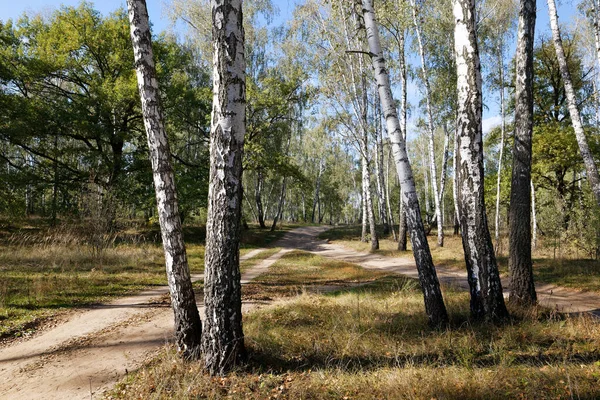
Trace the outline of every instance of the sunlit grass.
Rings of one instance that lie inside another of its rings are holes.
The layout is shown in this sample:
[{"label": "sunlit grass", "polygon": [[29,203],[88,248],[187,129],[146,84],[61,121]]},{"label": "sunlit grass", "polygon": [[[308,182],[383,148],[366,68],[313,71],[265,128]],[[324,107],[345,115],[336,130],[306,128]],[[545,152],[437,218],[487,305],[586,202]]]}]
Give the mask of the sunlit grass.
[{"label": "sunlit grass", "polygon": [[[469,321],[468,294],[445,288],[445,298],[451,318],[451,327],[440,331],[430,329],[423,308],[422,294],[415,280],[396,276],[370,276],[371,283],[351,288],[355,278],[350,273],[339,291],[325,294],[303,293],[244,315],[245,340],[250,354],[249,363],[228,377],[212,378],[206,375],[200,362],[186,363],[180,360],[171,348],[167,348],[145,368],[122,382],[109,396],[119,398],[168,399],[218,398],[287,399],[342,399],[404,398],[410,399],[453,398],[479,399],[500,398],[597,398],[600,394],[600,332],[596,318],[583,316],[563,317],[538,308],[524,316],[514,309],[513,315],[520,315],[502,326]],[[274,285],[277,276],[281,286],[296,287],[296,276],[311,272],[308,268],[311,264],[324,275],[335,275],[336,267],[330,272],[321,259],[306,256],[296,267],[285,262],[275,267],[268,280]],[[292,254],[288,261],[301,258],[299,254]]]},{"label": "sunlit grass", "polygon": [[[54,230],[27,227],[13,232],[4,232],[0,246],[0,338],[20,336],[34,330],[45,319],[77,307],[96,303],[139,291],[149,286],[167,284],[160,234],[156,229],[142,230],[129,229],[120,233],[100,251],[85,242],[76,230],[64,226]],[[192,274],[202,274],[204,267],[204,245],[205,231],[203,227],[186,227],[184,233],[190,270]],[[291,228],[287,227],[273,232],[268,230],[250,229],[243,234],[246,241],[239,252],[243,255],[256,248],[272,243]],[[241,263],[242,270],[275,253],[278,249],[269,249],[256,255],[253,259]]]},{"label": "sunlit grass", "polygon": [[[600,292],[600,260],[579,259],[567,258],[563,259],[555,258],[543,248],[541,241],[538,245],[539,250],[534,252],[533,262],[534,276],[537,282],[551,283],[575,289]],[[454,269],[464,270],[465,268],[462,240],[459,235],[453,235],[448,231],[445,236],[443,247],[437,247],[437,239],[434,231],[428,238],[429,245],[433,259],[436,265]],[[370,252],[370,243],[360,242],[361,226],[354,225],[337,227],[320,234],[320,239],[328,239],[332,242],[360,252]],[[412,259],[412,251],[409,239],[407,252],[397,251],[397,244],[390,236],[380,238],[380,250],[373,252],[379,255],[391,257],[407,257]],[[502,247],[504,251],[496,257],[500,271],[503,275],[508,275],[508,268],[507,245],[505,242]]]},{"label": "sunlit grass", "polygon": [[366,270],[351,263],[328,259],[302,251],[293,251],[286,254],[266,271],[249,284],[242,288],[243,297],[249,299],[258,293],[262,299],[289,296],[294,296],[305,291],[318,290],[332,290],[338,288],[343,288],[349,285],[363,284],[386,275],[381,272]]}]

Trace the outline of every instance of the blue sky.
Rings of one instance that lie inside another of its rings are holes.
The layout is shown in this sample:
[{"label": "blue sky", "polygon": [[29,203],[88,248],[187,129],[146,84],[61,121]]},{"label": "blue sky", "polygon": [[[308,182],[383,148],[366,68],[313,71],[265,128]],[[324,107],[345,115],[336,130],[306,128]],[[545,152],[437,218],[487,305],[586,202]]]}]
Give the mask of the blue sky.
[{"label": "blue sky", "polygon": [[[62,5],[71,6],[75,6],[81,3],[81,0],[0,0],[1,5],[0,12],[0,20],[15,19],[21,16],[24,12],[31,13],[51,11],[57,9]],[[168,6],[169,0],[147,0],[147,4],[150,18],[154,29],[157,33],[168,28],[169,22],[164,9]],[[119,7],[126,8],[126,0],[97,0],[92,2],[96,8],[103,13],[107,14]],[[292,13],[296,0],[273,0],[281,12],[278,21],[283,21]]]},{"label": "blue sky", "polygon": [[[82,0],[0,0],[1,5],[0,12],[0,20],[16,19],[24,13],[49,12],[56,9],[61,5],[74,6],[79,4]],[[153,25],[154,32],[157,33],[168,28],[170,23],[166,15],[165,10],[170,0],[147,0],[150,18]],[[486,106],[484,110],[484,132],[499,124],[500,120],[498,113],[499,106],[496,99],[497,94],[490,94],[485,98]],[[563,23],[569,24],[577,13],[576,8],[577,0],[558,1],[559,20]],[[290,18],[295,5],[302,0],[272,0],[281,11],[273,23],[280,24]],[[538,19],[536,25],[537,37],[542,33],[549,34],[549,22],[546,1],[538,0]],[[93,2],[96,8],[103,13],[107,14],[119,7],[126,7],[126,0],[98,0]],[[418,95],[414,92],[410,100],[413,105],[418,101]]]}]

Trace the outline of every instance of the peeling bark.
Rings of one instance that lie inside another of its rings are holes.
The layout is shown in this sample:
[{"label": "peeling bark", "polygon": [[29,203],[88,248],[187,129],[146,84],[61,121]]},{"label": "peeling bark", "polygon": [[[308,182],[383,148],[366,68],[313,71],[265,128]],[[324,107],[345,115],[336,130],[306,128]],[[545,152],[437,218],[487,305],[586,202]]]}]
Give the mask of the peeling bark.
[{"label": "peeling bark", "polygon": [[381,47],[378,30],[375,20],[375,16],[371,0],[362,0],[363,12],[369,47],[383,113],[386,123],[398,174],[403,191],[403,201],[405,208],[408,227],[410,234],[413,251],[420,281],[424,296],[425,308],[431,325],[435,327],[445,326],[448,322],[448,317],[425,233],[410,163],[407,156],[405,143],[392,94],[388,71]]},{"label": "peeling bark", "polygon": [[196,359],[200,357],[202,325],[196,303],[191,281],[178,207],[174,175],[172,167],[170,150],[164,126],[164,121],[153,55],[147,8],[145,0],[127,0],[131,37],[133,44],[135,64],[139,91],[141,99],[143,116],[150,154],[159,220],[165,256],[166,269],[175,321],[175,336],[178,349],[185,359]]},{"label": "peeling bark", "polygon": [[458,108],[457,130],[460,156],[459,169],[460,180],[459,191],[460,218],[462,238],[471,296],[471,313],[474,318],[485,318],[489,320],[505,319],[508,315],[503,298],[502,288],[493,247],[488,227],[484,197],[483,148],[482,133],[482,85],[479,54],[477,43],[475,16],[475,0],[453,0],[453,9],[455,20],[455,49],[457,72]]},{"label": "peeling bark", "polygon": [[533,93],[534,59],[533,55],[536,12],[536,0],[521,0],[520,7],[516,58],[515,127],[513,151],[513,161],[509,215],[509,249],[510,301],[523,305],[534,305],[537,301],[533,276],[531,254],[531,168],[533,124]]},{"label": "peeling bark", "polygon": [[211,375],[223,375],[241,363],[246,355],[242,325],[240,271],[239,266],[239,245],[241,230],[240,222],[242,187],[242,160],[246,118],[244,36],[242,10],[242,0],[212,0],[213,44],[213,104],[211,124],[209,195],[204,280],[204,298],[206,314],[203,348],[206,368]]}]

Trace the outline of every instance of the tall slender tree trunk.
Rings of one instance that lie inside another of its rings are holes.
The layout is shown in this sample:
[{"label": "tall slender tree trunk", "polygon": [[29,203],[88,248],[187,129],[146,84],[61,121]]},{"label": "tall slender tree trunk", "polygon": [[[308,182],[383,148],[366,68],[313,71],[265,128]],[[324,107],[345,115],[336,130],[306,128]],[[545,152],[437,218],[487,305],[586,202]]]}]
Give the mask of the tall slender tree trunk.
[{"label": "tall slender tree trunk", "polygon": [[377,191],[378,193],[379,216],[383,227],[383,234],[388,236],[390,229],[390,222],[388,219],[387,198],[385,189],[386,181],[384,176],[383,165],[384,160],[383,141],[381,122],[381,115],[380,106],[375,105],[376,142],[375,151]]},{"label": "tall slender tree trunk", "polygon": [[520,6],[516,61],[515,120],[515,127],[513,151],[513,161],[509,215],[509,260],[510,286],[510,300],[521,305],[534,305],[537,301],[533,276],[531,254],[531,171],[533,120],[533,94],[534,60],[533,55],[536,13],[536,0],[520,0]]},{"label": "tall slender tree trunk", "polygon": [[[363,156],[362,159],[362,180],[365,203],[364,204],[363,209],[366,214],[366,219],[369,227],[371,242],[371,251],[379,250],[379,243],[376,230],[375,219],[372,198],[371,191],[369,162],[367,157],[368,155],[368,150],[367,133],[365,130],[361,143]],[[364,216],[362,220],[365,220]]]},{"label": "tall slender tree trunk", "polygon": [[441,225],[443,228],[445,219],[443,206],[444,204],[444,196],[447,178],[447,169],[449,154],[449,132],[447,128],[447,124],[445,122],[443,126],[444,132],[444,139],[442,159],[442,164],[440,180],[440,189],[439,193],[440,197],[441,217]]},{"label": "tall slender tree trunk", "polygon": [[206,314],[203,348],[205,356],[205,367],[212,376],[225,374],[245,359],[246,354],[242,326],[239,256],[242,167],[242,162],[246,117],[244,36],[242,10],[242,0],[212,0],[213,46],[213,102],[211,130],[209,193],[204,282],[204,299]]},{"label": "tall slender tree trunk", "polygon": [[458,168],[459,162],[458,139],[458,133],[456,128],[455,130],[453,144],[453,193],[454,215],[454,229],[453,234],[457,236],[460,232],[459,202],[458,190],[459,184],[459,173]]},{"label": "tall slender tree trunk", "polygon": [[139,92],[141,99],[143,116],[150,154],[159,220],[165,256],[166,269],[175,319],[175,335],[178,349],[185,359],[196,359],[200,357],[202,326],[192,286],[178,209],[174,175],[170,160],[171,156],[165,128],[153,55],[148,15],[145,0],[127,0],[131,37],[133,45]]},{"label": "tall slender tree trunk", "polygon": [[389,189],[390,181],[389,177],[390,173],[390,165],[389,165],[391,149],[388,152],[388,156],[386,160],[386,172],[385,181],[386,203],[387,217],[389,221],[394,241],[397,241],[397,237],[396,232],[394,228],[394,224],[395,222],[393,216],[391,205],[390,194]]},{"label": "tall slender tree trunk", "polygon": [[281,191],[278,206],[277,211],[273,220],[272,227],[271,225],[270,231],[274,231],[276,228],[278,220],[280,219],[283,211],[284,201],[285,203],[286,182],[286,178],[288,178],[284,176],[282,182]]},{"label": "tall slender tree trunk", "polygon": [[503,160],[505,136],[505,110],[504,87],[504,70],[503,45],[500,43],[498,55],[498,62],[500,86],[500,99],[501,121],[501,133],[500,148],[498,160],[498,167],[496,191],[495,227],[495,250],[497,254],[500,247],[499,239],[500,241],[500,212],[501,178],[502,164]]},{"label": "tall slender tree trunk", "polygon": [[532,241],[531,239],[532,244],[531,244],[534,251],[537,246],[537,222],[536,207],[535,188],[532,180],[531,182],[531,200],[532,222]]},{"label": "tall slender tree trunk", "polygon": [[550,24],[552,32],[554,45],[561,73],[563,80],[570,114],[576,138],[585,166],[588,180],[590,184],[597,203],[600,207],[600,178],[596,164],[590,150],[584,131],[580,114],[577,106],[577,102],[570,73],[567,64],[558,23],[558,19],[555,2],[554,0],[547,0],[549,12]]},{"label": "tall slender tree trunk", "polygon": [[464,251],[471,297],[471,312],[473,317],[493,320],[506,318],[508,314],[504,301],[501,283],[485,211],[482,127],[482,85],[479,56],[476,33],[475,12],[475,0],[453,0],[453,7],[455,23],[455,48],[457,71],[458,111],[457,132],[459,136],[460,162],[459,166],[460,180],[460,217]]},{"label": "tall slender tree trunk", "polygon": [[593,10],[592,16],[593,20],[592,22],[594,29],[594,33],[598,65],[600,69],[600,0],[592,0],[592,12]]},{"label": "tall slender tree trunk", "polygon": [[319,202],[320,190],[321,180],[322,174],[324,170],[324,162],[322,158],[319,162],[319,167],[316,184],[315,188],[315,192],[313,200],[312,214],[311,218],[311,222],[314,223],[316,222],[315,214],[316,212],[317,205]]},{"label": "tall slender tree trunk", "polygon": [[[253,216],[255,222],[258,222],[258,215],[255,210],[254,207],[248,198],[246,194],[246,190],[244,188],[243,191],[243,197],[246,201],[248,208],[250,209]],[[135,215],[135,213],[132,214]]]},{"label": "tall slender tree trunk", "polygon": [[[401,88],[400,111],[399,120],[402,137],[405,143],[407,132],[406,126],[407,116],[407,69],[405,55],[405,32],[401,31],[399,35],[399,57],[400,77],[402,89]],[[399,218],[398,251],[407,251],[407,228],[406,214],[403,205],[403,196],[402,187],[400,184],[400,190],[399,209],[400,207]]]},{"label": "tall slender tree trunk", "polygon": [[596,123],[597,127],[600,127],[600,90],[599,86],[600,74],[600,0],[592,0],[592,23],[594,30],[594,35],[596,48],[597,60],[597,72],[596,79],[593,81],[596,104]]},{"label": "tall slender tree trunk", "polygon": [[306,208],[305,193],[303,192],[301,193],[302,211],[302,220],[305,222],[307,222],[307,217]]},{"label": "tall slender tree trunk", "polygon": [[264,219],[264,213],[262,199],[262,191],[264,183],[264,178],[262,170],[257,170],[257,180],[255,190],[255,200],[259,225],[261,229],[265,229],[266,227]]},{"label": "tall slender tree trunk", "polygon": [[397,249],[400,251],[407,251],[407,233],[408,229],[406,217],[406,213],[404,209],[403,198],[404,198],[403,193],[401,186],[400,185],[399,214],[399,226],[398,241],[398,245]]},{"label": "tall slender tree trunk", "polygon": [[428,126],[428,147],[429,165],[431,181],[431,186],[433,194],[436,219],[437,221],[437,246],[443,247],[444,238],[443,227],[443,219],[441,214],[440,195],[438,188],[437,169],[435,163],[434,132],[434,126],[433,113],[431,103],[431,99],[428,68],[425,59],[424,48],[421,36],[420,23],[417,16],[417,8],[414,0],[410,0],[413,18],[419,51],[425,92]]},{"label": "tall slender tree trunk", "polygon": [[60,183],[59,172],[59,168],[57,160],[59,155],[58,152],[58,133],[56,133],[54,140],[54,152],[53,173],[54,177],[52,198],[51,225],[54,227],[57,223],[57,215],[58,197],[59,181]]},{"label": "tall slender tree trunk", "polygon": [[392,94],[388,71],[381,47],[378,30],[375,20],[375,15],[372,4],[372,0],[362,0],[363,11],[369,47],[380,98],[398,174],[403,190],[403,199],[413,251],[424,296],[425,308],[431,325],[438,327],[444,326],[449,322],[439,283],[422,222],[419,204],[411,168],[406,152],[405,141],[403,137],[394,100]]}]

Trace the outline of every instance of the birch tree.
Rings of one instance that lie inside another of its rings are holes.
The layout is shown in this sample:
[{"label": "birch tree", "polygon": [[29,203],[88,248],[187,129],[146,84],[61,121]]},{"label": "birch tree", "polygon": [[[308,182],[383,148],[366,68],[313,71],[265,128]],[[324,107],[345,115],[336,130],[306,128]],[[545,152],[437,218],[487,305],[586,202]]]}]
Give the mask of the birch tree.
[{"label": "birch tree", "polygon": [[502,288],[491,238],[489,233],[484,198],[483,144],[482,137],[482,84],[475,18],[475,0],[452,0],[455,23],[455,50],[457,73],[457,91],[458,95],[457,132],[459,140],[459,199],[461,230],[471,296],[471,313],[475,318],[502,319],[508,316],[503,297]]},{"label": "birch tree", "polygon": [[592,154],[591,153],[584,131],[581,116],[579,112],[571,75],[568,66],[563,46],[560,30],[558,23],[558,17],[554,0],[547,0],[551,30],[552,30],[553,41],[566,94],[570,116],[579,148],[587,173],[587,178],[589,182],[597,203],[600,207],[600,176]]},{"label": "birch tree", "polygon": [[515,125],[510,203],[509,210],[509,250],[510,300],[523,305],[532,305],[536,303],[537,299],[533,277],[531,254],[531,196],[533,189],[531,178],[532,144],[533,126],[533,87],[534,59],[533,55],[536,12],[536,5],[535,0],[520,0],[520,7],[516,59],[515,121]]},{"label": "birch tree", "polygon": [[[397,50],[397,70],[400,87],[399,116],[400,130],[403,136],[403,140],[406,141],[407,99],[407,79],[408,71],[406,59],[406,42],[407,28],[410,24],[410,17],[408,16],[407,3],[403,0],[398,0],[393,2],[381,3],[382,8],[378,9],[381,20],[381,26],[385,28],[393,38],[394,46]],[[407,251],[407,230],[406,217],[403,206],[401,185],[399,185],[399,202],[398,206],[399,218],[398,241],[397,250],[402,251]]]},{"label": "birch tree", "polygon": [[153,54],[148,14],[145,0],[127,0],[131,38],[133,45],[138,87],[141,99],[143,116],[152,167],[159,219],[165,257],[167,275],[175,321],[175,335],[178,349],[186,359],[197,359],[200,355],[202,326],[193,291],[182,232],[173,170],[171,164],[171,154],[164,126],[164,121]]},{"label": "birch tree", "polygon": [[204,280],[204,299],[206,314],[203,348],[206,368],[211,375],[221,375],[229,371],[245,358],[244,338],[242,329],[241,292],[239,262],[240,219],[242,198],[242,160],[245,131],[245,63],[242,0],[212,0],[213,58],[213,104],[211,127],[209,195]]},{"label": "birch tree", "polygon": [[594,30],[594,35],[596,45],[597,61],[600,68],[600,0],[592,0],[592,16],[593,20],[592,22]]},{"label": "birch tree", "polygon": [[431,184],[433,194],[435,213],[437,221],[437,246],[443,247],[444,236],[443,231],[443,221],[440,203],[441,194],[438,187],[437,170],[435,163],[434,130],[434,123],[431,99],[431,93],[429,79],[429,74],[425,58],[425,54],[419,21],[417,13],[417,6],[415,0],[410,0],[412,11],[414,27],[418,45],[421,64],[422,77],[424,85],[427,115],[427,131],[428,135],[427,146]]},{"label": "birch tree", "polygon": [[447,314],[434,265],[431,256],[421,216],[418,198],[415,187],[411,166],[408,160],[405,141],[403,137],[394,100],[392,94],[389,76],[381,46],[373,6],[371,0],[362,0],[362,8],[370,54],[372,61],[380,99],[398,175],[403,191],[403,200],[414,255],[424,296],[426,312],[432,325],[438,327],[446,325],[448,321]]}]

